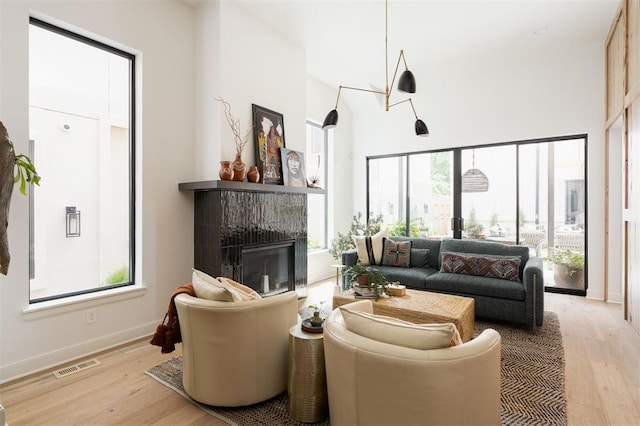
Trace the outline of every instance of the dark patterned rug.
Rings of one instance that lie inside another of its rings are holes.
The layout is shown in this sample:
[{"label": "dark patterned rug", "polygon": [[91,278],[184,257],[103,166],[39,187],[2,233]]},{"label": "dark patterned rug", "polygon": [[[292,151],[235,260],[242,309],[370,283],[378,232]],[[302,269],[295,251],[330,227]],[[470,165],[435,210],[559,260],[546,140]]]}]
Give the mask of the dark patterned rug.
[{"label": "dark patterned rug", "polygon": [[[475,328],[476,335],[486,328],[495,328],[502,337],[502,366],[501,413],[502,425],[566,425],[566,406],[564,376],[564,352],[559,322],[556,313],[545,311],[544,326],[533,330],[502,323],[476,321]],[[197,403],[186,394],[182,386],[182,357],[176,357],[150,369],[145,373],[171,388],[207,412],[231,425],[243,426],[248,425],[304,425],[289,417],[287,410],[287,397],[286,392],[270,400],[250,406],[238,408],[215,407]],[[317,425],[329,425],[329,421],[315,424]]]}]

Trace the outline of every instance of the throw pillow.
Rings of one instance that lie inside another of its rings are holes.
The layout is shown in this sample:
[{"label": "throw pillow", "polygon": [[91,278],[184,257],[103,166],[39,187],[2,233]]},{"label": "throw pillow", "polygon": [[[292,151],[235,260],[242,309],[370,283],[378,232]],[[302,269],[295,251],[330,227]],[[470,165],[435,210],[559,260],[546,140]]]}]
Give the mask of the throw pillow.
[{"label": "throw pillow", "polygon": [[380,265],[381,263],[383,247],[383,240],[387,235],[387,230],[386,228],[371,236],[351,236],[356,246],[359,261],[364,265]]},{"label": "throw pillow", "polygon": [[192,280],[196,297],[210,300],[227,302],[256,300],[262,298],[259,294],[250,288],[225,277],[214,278],[201,271],[193,269]]},{"label": "throw pillow", "polygon": [[209,300],[230,302],[234,300],[233,296],[229,290],[222,286],[220,284],[216,279],[201,271],[193,269],[192,282],[196,296],[196,297]]},{"label": "throw pillow", "polygon": [[520,256],[509,256],[487,255],[468,253],[462,253],[442,251],[442,261],[441,272],[445,272],[488,277],[520,282],[518,274],[521,261]]},{"label": "throw pillow", "polygon": [[218,277],[217,280],[222,283],[230,286],[234,289],[238,291],[240,297],[244,300],[253,300],[262,299],[262,297],[253,289],[247,286],[225,277]]},{"label": "throw pillow", "polygon": [[422,350],[437,349],[458,345],[462,343],[459,333],[454,324],[450,323],[434,324],[415,324],[394,318],[357,311],[351,311],[346,304],[340,307],[346,327],[351,332],[370,339],[399,346]]},{"label": "throw pillow", "polygon": [[412,241],[395,241],[385,238],[383,244],[384,248],[382,258],[382,265],[388,266],[409,267]]},{"label": "throw pillow", "polygon": [[429,257],[430,249],[417,249],[411,248],[410,259],[410,267],[429,268]]}]

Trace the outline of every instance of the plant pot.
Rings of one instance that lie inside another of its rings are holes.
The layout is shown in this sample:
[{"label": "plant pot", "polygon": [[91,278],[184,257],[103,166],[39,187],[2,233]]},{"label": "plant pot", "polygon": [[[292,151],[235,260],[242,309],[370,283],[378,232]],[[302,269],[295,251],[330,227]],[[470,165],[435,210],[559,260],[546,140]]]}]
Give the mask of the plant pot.
[{"label": "plant pot", "polygon": [[361,287],[369,287],[369,279],[368,275],[361,275],[357,277],[357,285]]},{"label": "plant pot", "polygon": [[560,287],[571,288],[584,289],[584,268],[575,269],[577,268],[570,268],[566,265],[558,264],[554,264],[554,281],[556,285]]},{"label": "plant pot", "polygon": [[310,318],[309,321],[313,327],[319,327],[323,324],[324,320],[319,316],[320,312],[318,311],[314,311],[313,317]]}]

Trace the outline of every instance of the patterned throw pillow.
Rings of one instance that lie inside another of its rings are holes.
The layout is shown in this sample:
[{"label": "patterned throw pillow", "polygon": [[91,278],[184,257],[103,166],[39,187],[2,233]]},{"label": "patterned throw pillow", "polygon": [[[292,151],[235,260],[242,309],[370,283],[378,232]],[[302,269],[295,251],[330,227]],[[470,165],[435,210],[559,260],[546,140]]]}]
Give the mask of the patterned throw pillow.
[{"label": "patterned throw pillow", "polygon": [[429,268],[429,257],[430,249],[417,249],[411,248],[410,263],[409,267]]},{"label": "patterned throw pillow", "polygon": [[411,252],[411,241],[395,241],[384,238],[384,246],[382,260],[382,265],[388,266],[409,267]]},{"label": "patterned throw pillow", "polygon": [[381,265],[383,246],[383,241],[387,234],[387,230],[386,228],[371,236],[351,236],[354,242],[358,253],[358,259],[362,265]]},{"label": "patterned throw pillow", "polygon": [[441,272],[454,273],[488,277],[520,282],[518,274],[521,261],[520,257],[475,254],[471,253],[461,253],[444,251],[442,254],[442,261]]}]

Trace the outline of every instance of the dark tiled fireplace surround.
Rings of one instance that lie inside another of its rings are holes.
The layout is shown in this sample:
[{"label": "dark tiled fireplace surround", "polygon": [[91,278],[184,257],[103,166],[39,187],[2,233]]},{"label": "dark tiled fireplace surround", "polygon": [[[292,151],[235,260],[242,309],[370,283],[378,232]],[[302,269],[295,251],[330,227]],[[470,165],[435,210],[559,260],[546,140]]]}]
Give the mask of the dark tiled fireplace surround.
[{"label": "dark tiled fireplace surround", "polygon": [[324,193],[319,189],[285,187],[285,186],[224,181],[205,181],[179,184],[180,191],[194,191],[194,267],[212,276],[224,276],[246,284],[262,294],[273,294],[293,289],[307,283],[307,193]]}]

